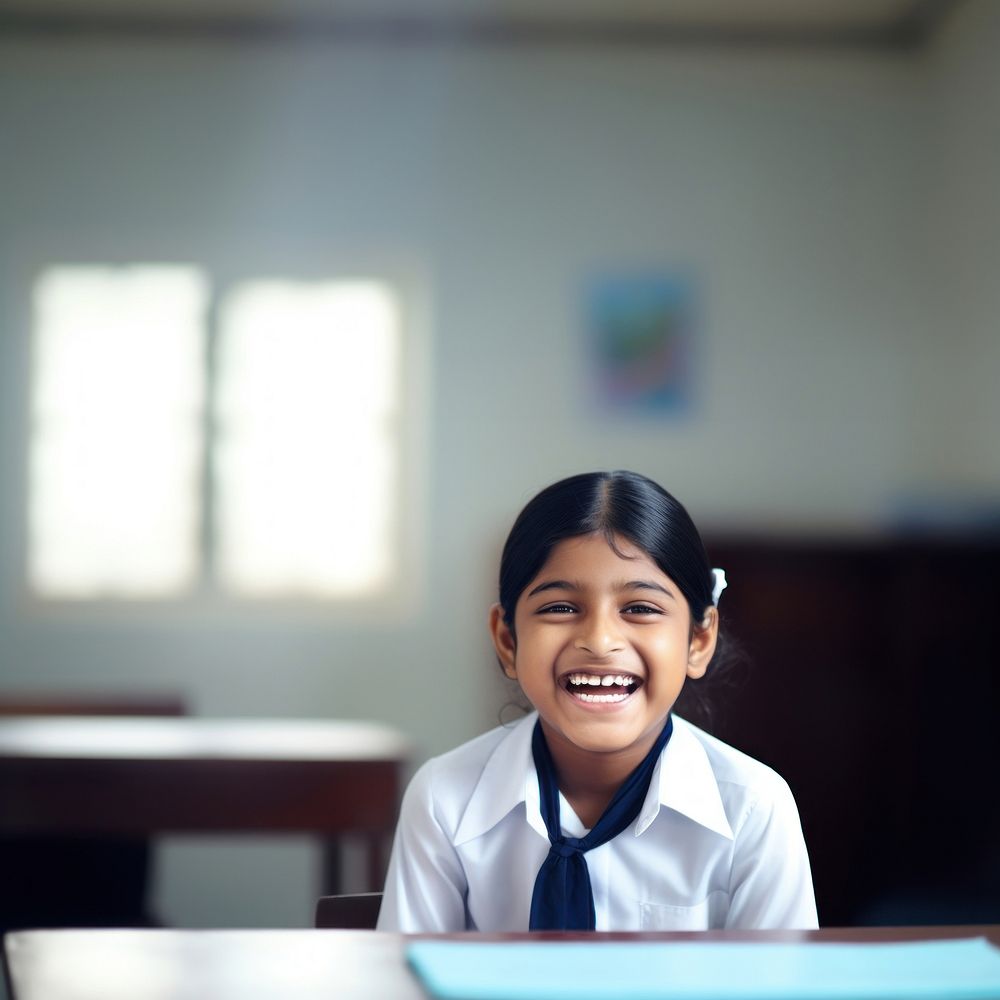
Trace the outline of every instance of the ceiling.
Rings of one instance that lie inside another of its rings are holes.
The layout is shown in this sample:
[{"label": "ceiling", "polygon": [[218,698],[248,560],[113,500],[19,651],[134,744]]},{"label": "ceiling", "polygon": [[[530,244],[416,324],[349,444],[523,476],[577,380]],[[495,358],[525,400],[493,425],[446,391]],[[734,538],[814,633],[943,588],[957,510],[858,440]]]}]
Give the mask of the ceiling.
[{"label": "ceiling", "polygon": [[0,0],[0,37],[20,34],[165,33],[176,35],[310,35],[318,33],[480,41],[614,41],[644,43],[755,44],[909,47],[921,44],[960,0]]}]

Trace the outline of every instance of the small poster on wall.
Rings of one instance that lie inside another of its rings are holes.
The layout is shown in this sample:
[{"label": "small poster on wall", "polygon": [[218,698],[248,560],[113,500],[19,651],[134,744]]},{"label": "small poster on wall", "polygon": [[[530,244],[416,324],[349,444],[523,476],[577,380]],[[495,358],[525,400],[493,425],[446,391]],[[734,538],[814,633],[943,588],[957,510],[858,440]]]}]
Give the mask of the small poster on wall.
[{"label": "small poster on wall", "polygon": [[587,337],[591,390],[606,410],[626,415],[677,415],[688,411],[692,404],[693,359],[696,324],[696,304],[693,284],[690,279],[677,274],[636,273],[596,278],[589,289],[587,305]]}]

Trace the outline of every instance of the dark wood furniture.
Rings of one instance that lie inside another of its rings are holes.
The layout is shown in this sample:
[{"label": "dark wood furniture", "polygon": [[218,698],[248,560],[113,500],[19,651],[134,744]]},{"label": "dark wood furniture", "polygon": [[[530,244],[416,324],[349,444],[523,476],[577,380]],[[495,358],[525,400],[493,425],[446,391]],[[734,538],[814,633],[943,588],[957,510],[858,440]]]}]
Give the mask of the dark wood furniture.
[{"label": "dark wood furniture", "polygon": [[383,892],[370,892],[366,893],[331,895],[321,897],[317,903],[315,918],[315,926],[320,929],[344,929],[371,930],[375,929],[382,900]]},{"label": "dark wood furniture", "polygon": [[1000,538],[990,537],[750,538],[705,537],[713,564],[726,568],[731,583],[719,605],[725,623],[751,656],[732,685],[720,684],[714,733],[774,767],[788,780],[796,796],[811,857],[821,924],[1000,923],[1000,798],[997,794],[1000,738]]},{"label": "dark wood furniture", "polygon": [[187,711],[184,699],[180,695],[149,693],[116,693],[53,691],[22,691],[0,693],[0,717],[15,717],[41,715],[82,716],[160,716],[174,717],[185,715]]},{"label": "dark wood furniture", "polygon": [[[421,1000],[425,995],[404,963],[405,936],[366,931],[29,931],[8,935],[4,944],[13,1000],[225,1000],[260,1000],[291,996],[299,1000]],[[921,940],[984,935],[1000,946],[1000,926],[972,927],[830,930],[811,932],[732,932],[586,935],[544,934],[545,939],[627,940],[852,941]],[[451,935],[472,940],[525,940],[531,935]]]},{"label": "dark wood furniture", "polygon": [[393,832],[409,748],[403,736],[385,725],[363,722],[291,720],[38,717],[0,720],[0,834],[111,836],[196,832],[294,832],[314,834],[327,844],[323,891],[336,891],[340,885],[338,838],[347,835],[362,839],[368,847],[366,878],[371,888],[381,888],[388,843]]},{"label": "dark wood furniture", "polygon": [[[90,835],[69,831],[0,831],[0,930],[21,927],[100,926],[152,926],[158,924],[149,896],[154,858],[151,838],[133,833]],[[116,692],[53,690],[20,690],[0,693],[0,719],[30,716],[125,716],[178,717],[187,713],[183,697],[165,692]]]}]

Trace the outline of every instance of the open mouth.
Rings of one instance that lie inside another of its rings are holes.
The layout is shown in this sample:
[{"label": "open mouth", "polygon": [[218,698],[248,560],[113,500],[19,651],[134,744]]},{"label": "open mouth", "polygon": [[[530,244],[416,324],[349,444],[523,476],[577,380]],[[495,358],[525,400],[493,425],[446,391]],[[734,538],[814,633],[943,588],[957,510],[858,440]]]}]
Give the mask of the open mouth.
[{"label": "open mouth", "polygon": [[566,691],[574,697],[584,702],[598,704],[607,704],[626,701],[641,685],[642,681],[633,675],[627,674],[602,674],[576,672],[565,675],[561,680]]}]

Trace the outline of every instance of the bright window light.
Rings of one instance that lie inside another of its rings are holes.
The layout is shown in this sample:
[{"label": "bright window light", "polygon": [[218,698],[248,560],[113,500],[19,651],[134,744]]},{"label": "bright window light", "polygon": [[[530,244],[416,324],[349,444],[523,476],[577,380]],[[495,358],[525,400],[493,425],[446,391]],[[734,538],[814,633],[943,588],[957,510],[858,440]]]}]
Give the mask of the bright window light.
[{"label": "bright window light", "polygon": [[242,594],[339,596],[375,594],[392,580],[399,500],[398,401],[401,311],[392,288],[374,281],[299,282],[270,280],[244,283],[228,296],[222,307],[217,370],[214,533],[217,543],[216,569],[224,585]]},{"label": "bright window light", "polygon": [[30,456],[28,570],[30,586],[39,595],[52,598],[147,597],[178,593],[191,583],[198,570],[204,315],[207,298],[206,282],[199,269],[176,266],[80,267],[52,267],[42,274],[34,288],[35,329]]}]

